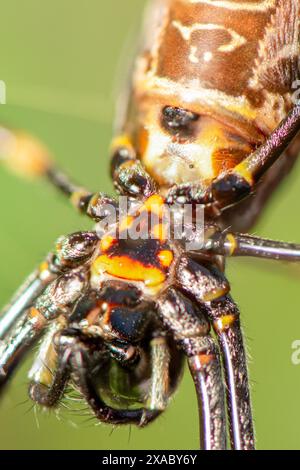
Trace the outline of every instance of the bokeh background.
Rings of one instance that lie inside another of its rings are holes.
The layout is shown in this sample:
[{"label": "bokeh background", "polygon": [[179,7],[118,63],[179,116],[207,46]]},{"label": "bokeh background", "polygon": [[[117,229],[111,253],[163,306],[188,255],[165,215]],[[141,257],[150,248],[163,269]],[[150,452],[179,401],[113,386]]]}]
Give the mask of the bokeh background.
[{"label": "bokeh background", "polygon": [[[111,136],[117,84],[126,78],[126,63],[135,48],[134,37],[140,26],[144,0],[111,0],[107,2],[99,0],[44,0],[1,0],[0,57],[0,79],[7,83],[7,105],[0,107],[1,121],[17,127],[24,128],[40,137],[49,147],[60,164],[78,181],[90,188],[112,192],[112,186],[108,174],[108,149]],[[300,338],[300,268],[277,263],[238,259],[228,262],[228,276],[232,284],[233,295],[240,305],[249,354],[252,391],[258,447],[262,449],[300,449],[300,366],[292,365],[292,342]],[[196,402],[191,381],[187,373],[168,411],[146,430],[123,428],[113,430],[105,425],[97,426],[80,412],[65,411],[57,418],[55,414],[34,410],[26,394],[27,384],[26,374],[31,360],[30,356],[19,370],[0,405],[0,449],[194,449],[198,447]],[[44,256],[59,235],[90,227],[90,223],[74,212],[63,198],[42,182],[29,183],[16,178],[0,167],[0,305],[4,304],[24,278]],[[277,193],[256,228],[254,233],[289,241],[300,241],[300,166],[298,165],[292,175]]]}]

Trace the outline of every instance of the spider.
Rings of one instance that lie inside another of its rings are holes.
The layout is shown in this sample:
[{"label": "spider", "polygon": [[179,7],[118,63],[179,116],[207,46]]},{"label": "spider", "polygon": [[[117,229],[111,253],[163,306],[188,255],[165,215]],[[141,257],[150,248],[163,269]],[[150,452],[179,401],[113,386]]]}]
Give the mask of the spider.
[{"label": "spider", "polygon": [[[238,308],[230,296],[230,286],[223,273],[224,257],[229,256],[253,256],[289,260],[300,260],[300,246],[271,241],[223,230],[221,217],[214,214],[245,197],[252,189],[239,167],[215,180],[197,199],[205,209],[204,241],[202,249],[186,251],[186,238],[175,240],[166,236],[168,231],[161,213],[165,204],[178,210],[178,200],[191,200],[192,186],[172,187],[165,197],[161,195],[155,182],[145,171],[139,161],[132,157],[132,149],[124,145],[123,139],[116,139],[112,164],[112,173],[119,192],[129,197],[129,215],[117,219],[100,238],[97,231],[75,233],[57,240],[55,250],[28,279],[5,310],[0,321],[1,353],[1,385],[5,384],[22,356],[45,331],[39,354],[30,373],[29,395],[37,404],[52,408],[59,403],[69,379],[75,383],[98,419],[108,423],[146,425],[165,409],[182,373],[183,357],[187,357],[199,401],[201,447],[205,449],[226,449],[226,419],[225,388],[219,354],[223,356],[229,420],[232,444],[237,449],[255,448],[247,372]],[[106,217],[108,207],[118,208],[117,200],[101,193],[90,193],[74,185],[59,171],[50,165],[38,143],[26,137],[33,152],[25,164],[46,175],[56,187],[69,197],[74,206],[97,222]],[[300,107],[296,106],[269,138],[242,164],[251,167],[256,162],[254,177],[261,175],[273,159],[280,155],[300,127]],[[155,233],[145,239],[132,240],[121,236],[143,213],[157,216],[157,223],[152,229]],[[185,110],[174,110],[173,120],[187,119]],[[17,138],[6,131],[2,130],[2,141]],[[20,168],[20,161],[16,153],[11,160]],[[111,382],[112,369],[118,387],[113,388]],[[218,343],[210,332],[212,326]]]},{"label": "spider", "polygon": [[[288,153],[283,154],[300,129],[300,106],[295,105],[269,136],[258,135],[256,145],[247,143],[243,136],[235,135],[232,127],[222,126],[219,121],[174,102],[174,98],[153,101],[153,109],[146,100],[135,97],[123,134],[113,142],[111,173],[118,194],[128,198],[128,213],[125,217],[120,211],[118,200],[100,192],[93,193],[71,182],[54,164],[41,144],[25,134],[0,128],[0,150],[9,166],[19,172],[44,176],[71,201],[73,206],[98,224],[94,230],[75,233],[59,238],[54,249],[26,281],[3,312],[0,322],[0,385],[4,386],[27,351],[41,338],[38,355],[30,372],[29,396],[37,403],[48,408],[57,406],[64,394],[68,383],[72,382],[84,397],[97,419],[106,423],[147,425],[164,411],[180,380],[186,358],[195,386],[199,410],[200,448],[209,450],[227,449],[227,420],[233,449],[252,450],[255,446],[247,368],[238,308],[230,294],[230,285],[224,274],[226,256],[249,256],[292,261],[300,261],[300,245],[267,240],[227,229],[229,225],[240,228],[241,232],[252,226],[257,213],[261,210],[274,180],[280,181],[282,165],[289,166]],[[201,155],[201,138],[207,129],[227,139],[231,145],[223,155],[225,161],[229,154],[230,166],[221,168],[216,176],[208,178],[200,175],[196,156]],[[173,214],[181,212],[184,204],[191,204],[194,212],[199,205],[204,210],[204,224],[199,232],[194,215],[190,224],[194,227],[184,226],[180,240],[173,236],[177,226],[165,222],[164,211],[167,206]],[[147,236],[135,239],[122,235],[141,222]],[[117,218],[99,231],[99,226],[109,215],[112,208]],[[185,149],[190,143],[194,153],[187,156]],[[203,237],[201,247],[195,248],[194,242]],[[161,153],[162,134],[167,148]],[[145,224],[150,219],[156,220],[156,224]]]}]

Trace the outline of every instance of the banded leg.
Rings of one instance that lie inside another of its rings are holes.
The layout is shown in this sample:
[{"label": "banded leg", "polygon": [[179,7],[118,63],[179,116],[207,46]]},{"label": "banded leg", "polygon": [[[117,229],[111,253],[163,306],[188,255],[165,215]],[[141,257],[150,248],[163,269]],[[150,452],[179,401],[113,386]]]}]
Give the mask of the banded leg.
[{"label": "banded leg", "polygon": [[113,198],[101,192],[92,193],[82,188],[71,183],[67,176],[59,170],[52,165],[45,174],[49,182],[61,192],[68,197],[72,205],[83,214],[84,214],[91,218],[95,221],[98,222],[111,215],[113,216],[118,214],[118,207],[116,199]]},{"label": "banded leg", "polygon": [[171,392],[170,376],[169,371],[171,358],[166,336],[158,336],[153,338],[150,345],[151,353],[151,367],[152,373],[150,391],[147,402],[147,409],[154,410],[164,411],[168,404]]},{"label": "banded leg", "polygon": [[196,202],[200,204],[207,204],[211,209],[213,214],[218,214],[220,210],[227,208],[250,195],[256,184],[273,164],[277,161],[298,133],[300,129],[300,105],[295,105],[287,116],[259,148],[247,157],[233,169],[223,173],[212,182],[208,187],[197,183],[194,187],[187,185],[171,188],[167,197],[167,202],[172,204],[180,198],[181,202]]},{"label": "banded leg", "polygon": [[99,374],[107,357],[103,343],[92,344],[78,331],[69,329],[61,333],[58,342],[60,345],[59,350],[61,355],[67,359],[69,369],[72,379],[91,408],[97,419],[104,422],[114,424],[135,424],[139,426],[145,425],[157,417],[160,412],[159,410],[139,409],[126,410],[119,409],[115,409],[105,404],[98,392],[94,382],[95,376],[95,364]]},{"label": "banded leg", "polygon": [[202,313],[211,320],[218,337],[220,347],[224,361],[231,434],[231,441],[234,448],[239,449],[252,449],[254,445],[252,417],[246,363],[246,357],[239,322],[239,313],[237,307],[226,295],[229,291],[229,286],[222,273],[212,266],[206,267],[187,257],[183,257],[177,271],[177,279],[184,290],[197,301]]},{"label": "banded leg", "polygon": [[67,325],[61,319],[55,321],[49,328],[39,348],[39,352],[29,373],[29,377],[31,380],[29,387],[29,395],[31,399],[40,405],[47,407],[53,407],[57,405],[62,397],[66,386],[70,376],[69,358],[70,354],[62,348],[59,341],[57,341],[61,330]]},{"label": "banded leg", "polygon": [[79,268],[65,274],[52,282],[46,289],[41,296],[36,299],[33,306],[27,311],[25,311],[22,317],[11,334],[6,337],[2,343],[0,349],[0,385],[4,385],[16,367],[19,361],[25,354],[33,343],[38,339],[49,323],[60,315],[68,317],[79,299],[84,293],[87,287],[88,277],[85,268]]},{"label": "banded leg", "polygon": [[235,232],[247,233],[255,224],[262,214],[273,195],[279,189],[281,184],[285,181],[295,165],[299,155],[300,145],[300,137],[299,135],[283,154],[266,173],[256,186],[250,197],[246,198],[238,204],[230,207],[223,211],[220,220],[222,228],[226,230],[229,226]]},{"label": "banded leg", "polygon": [[51,254],[49,257],[49,261],[46,261],[40,265],[40,268],[35,271],[27,278],[6,307],[5,306],[0,315],[0,341],[3,340],[9,331],[20,318],[22,314],[44,290],[50,282],[54,280],[57,275],[51,266]]},{"label": "banded leg", "polygon": [[7,306],[1,311],[0,326],[0,340],[3,340],[9,331],[16,323],[28,307],[32,306],[34,301],[45,289],[48,285],[64,271],[77,267],[80,263],[84,262],[92,255],[99,240],[95,232],[79,232],[66,236],[60,237],[56,244],[56,250],[54,254],[49,254],[46,259],[34,273],[30,275]]},{"label": "banded leg", "polygon": [[250,193],[255,185],[261,178],[275,161],[279,158],[289,145],[300,130],[300,105],[295,105],[287,116],[258,149],[247,157],[232,170],[216,179],[211,186],[210,190],[212,202],[216,202],[219,208],[225,207],[235,203],[242,199]]},{"label": "banded leg", "polygon": [[295,262],[300,262],[300,245],[298,244],[288,243],[270,240],[243,234],[235,233],[219,233],[210,239],[209,239],[203,249],[213,254],[217,254],[225,256],[246,256],[257,257],[276,260]]},{"label": "banded leg", "polygon": [[116,190],[121,194],[131,197],[135,197],[146,198],[157,192],[157,188],[155,183],[148,173],[146,172],[141,163],[136,157],[135,151],[129,139],[126,135],[121,135],[113,141],[112,149],[111,174]]},{"label": "banded leg", "polygon": [[224,365],[226,385],[229,422],[230,434],[232,447],[236,450],[252,450],[255,448],[253,423],[250,396],[246,358],[239,318],[239,312],[236,305],[229,296],[225,297],[207,304],[207,313],[212,323],[218,339],[222,353]]},{"label": "banded leg", "polygon": [[226,443],[225,394],[218,349],[214,341],[209,335],[209,324],[200,309],[181,293],[173,288],[169,288],[166,292],[158,301],[158,308],[161,319],[167,327],[173,334],[175,339],[183,350],[188,358],[189,366],[196,390],[199,408],[200,444],[202,449],[209,450],[226,450]]}]

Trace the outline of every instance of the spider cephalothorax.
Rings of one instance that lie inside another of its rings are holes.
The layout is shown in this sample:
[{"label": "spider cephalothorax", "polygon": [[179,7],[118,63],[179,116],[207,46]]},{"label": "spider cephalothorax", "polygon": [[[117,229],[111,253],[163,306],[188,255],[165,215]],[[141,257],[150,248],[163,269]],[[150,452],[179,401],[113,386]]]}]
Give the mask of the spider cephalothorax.
[{"label": "spider cephalothorax", "polygon": [[[36,403],[49,407],[57,405],[70,381],[78,388],[99,420],[112,423],[145,425],[164,410],[181,376],[183,360],[186,356],[196,389],[199,408],[201,447],[207,449],[225,449],[228,421],[232,448],[246,450],[254,448],[254,436],[246,362],[238,308],[230,296],[230,286],[224,274],[225,256],[249,256],[300,261],[300,246],[262,239],[243,234],[251,228],[273,190],[293,164],[299,148],[299,139],[292,148],[286,149],[300,129],[300,106],[293,103],[293,82],[298,72],[296,65],[299,46],[299,0],[280,0],[272,2],[227,2],[155,0],[144,52],[137,60],[128,111],[119,136],[114,140],[111,172],[115,187],[120,196],[128,198],[128,213],[123,214],[117,200],[101,193],[92,193],[75,185],[56,169],[43,146],[23,133],[0,129],[0,155],[10,168],[25,174],[46,176],[51,183],[69,197],[74,206],[98,224],[94,231],[76,233],[59,239],[55,249],[25,283],[5,310],[0,321],[0,382],[4,385],[25,352],[44,334],[38,356],[30,373],[30,396]],[[189,219],[182,222],[183,207],[186,203],[190,205]],[[170,211],[169,218],[163,217],[166,208]]]}]

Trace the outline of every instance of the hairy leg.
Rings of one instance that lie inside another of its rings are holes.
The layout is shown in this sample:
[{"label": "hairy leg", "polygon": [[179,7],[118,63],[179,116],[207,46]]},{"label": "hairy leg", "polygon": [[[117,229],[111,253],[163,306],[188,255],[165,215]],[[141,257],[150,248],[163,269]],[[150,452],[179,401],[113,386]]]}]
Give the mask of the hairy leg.
[{"label": "hairy leg", "polygon": [[271,240],[244,234],[226,232],[224,233],[218,233],[206,242],[203,251],[213,254],[217,254],[225,256],[247,256],[278,260],[300,262],[300,245],[296,244],[276,241]]},{"label": "hairy leg", "polygon": [[112,147],[111,174],[116,189],[119,193],[130,197],[141,198],[146,198],[158,191],[155,182],[145,170],[140,161],[136,158],[136,154],[128,136],[122,135],[114,139]]},{"label": "hairy leg", "polygon": [[287,148],[298,133],[300,129],[300,105],[295,105],[287,116],[258,149],[247,157],[232,170],[217,178],[213,183],[209,191],[211,195],[211,201],[216,203],[220,209],[235,203],[242,199],[250,193],[256,184],[266,172],[278,159]]},{"label": "hairy leg", "polygon": [[223,211],[220,219],[221,227],[227,230],[228,226],[233,231],[246,233],[252,228],[262,215],[267,205],[274,194],[281,186],[290,174],[294,167],[299,155],[300,139],[299,135],[293,143],[289,146],[287,150],[272,166],[258,183],[250,196]]},{"label": "hairy leg", "polygon": [[56,249],[54,253],[49,255],[31,275],[26,280],[6,307],[5,306],[0,315],[0,340],[3,340],[10,330],[16,323],[26,309],[33,305],[34,301],[45,289],[52,281],[64,272],[70,269],[75,268],[81,263],[85,262],[93,253],[99,240],[95,232],[79,232],[66,236],[60,237],[56,244]]},{"label": "hairy leg", "polygon": [[200,444],[201,448],[207,450],[226,450],[226,429],[224,389],[223,381],[218,349],[212,337],[209,336],[209,324],[198,307],[176,289],[169,288],[166,292],[158,301],[158,307],[160,316],[167,328],[171,331],[179,345],[187,356],[192,377],[195,385],[198,401],[199,410]]},{"label": "hairy leg", "polygon": [[9,331],[13,326],[18,321],[25,309],[32,305],[35,299],[40,295],[50,282],[54,280],[57,275],[51,261],[51,254],[48,260],[45,260],[25,281],[10,301],[8,305],[4,307],[0,314],[0,341],[3,340]]},{"label": "hairy leg", "polygon": [[15,369],[20,360],[25,354],[31,346],[39,337],[49,323],[60,315],[68,316],[72,312],[73,308],[80,297],[83,293],[87,282],[87,277],[85,271],[75,270],[72,272],[64,275],[52,282],[40,297],[35,301],[34,306],[25,312],[10,335],[5,338],[0,347],[0,385],[4,385]]},{"label": "hairy leg", "polygon": [[253,426],[247,373],[246,360],[239,320],[239,312],[233,301],[225,295],[229,292],[229,286],[222,273],[212,266],[205,266],[187,257],[183,257],[177,269],[177,277],[183,290],[197,301],[199,309],[212,323],[217,334],[223,358],[227,390],[228,406],[232,444],[235,449],[250,449],[254,447]]},{"label": "hairy leg", "polygon": [[19,361],[25,354],[33,343],[37,340],[51,321],[56,319],[61,315],[67,318],[72,312],[78,300],[84,293],[88,284],[88,274],[85,267],[75,269],[66,273],[55,279],[35,301],[32,307],[25,311],[10,334],[5,337],[0,346],[0,385],[4,385],[16,367]]},{"label": "hairy leg", "polygon": [[62,397],[67,383],[70,376],[70,365],[69,367],[70,352],[61,346],[60,341],[60,331],[64,328],[65,324],[61,319],[54,322],[49,328],[39,348],[38,354],[30,371],[29,376],[31,380],[29,387],[29,395],[32,400],[41,405],[47,407],[53,407],[57,405]]}]

